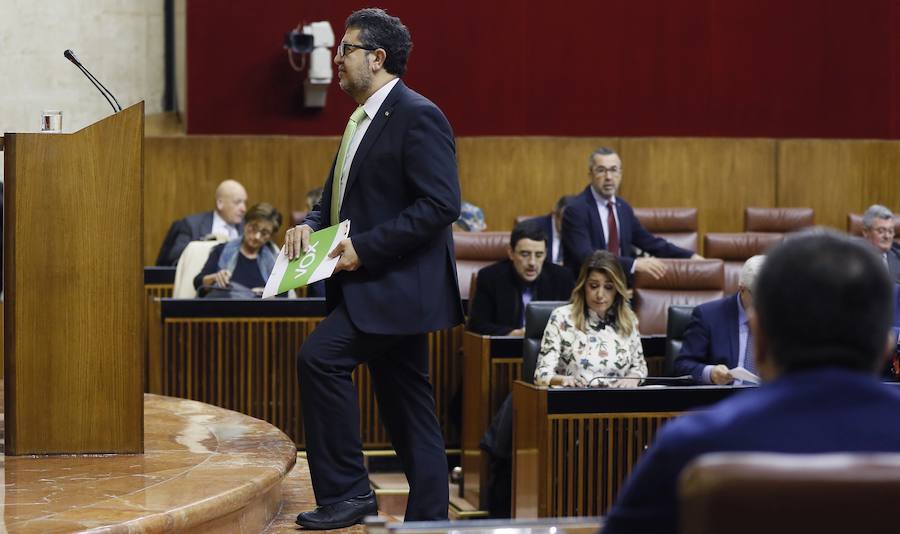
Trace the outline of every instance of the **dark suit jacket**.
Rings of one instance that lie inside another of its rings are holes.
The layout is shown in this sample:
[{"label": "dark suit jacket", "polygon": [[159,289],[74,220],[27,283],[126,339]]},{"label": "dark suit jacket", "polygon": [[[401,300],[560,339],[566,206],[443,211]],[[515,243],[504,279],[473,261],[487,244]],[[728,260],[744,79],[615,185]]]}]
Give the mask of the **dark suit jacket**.
[{"label": "dark suit jacket", "polygon": [[[328,279],[326,286],[327,308],[332,311],[343,299],[354,326],[367,333],[404,335],[429,332],[461,323],[463,317],[457,280],[451,226],[460,214],[460,194],[453,133],[444,115],[432,102],[409,89],[400,80],[389,94],[369,126],[356,152],[350,168],[339,220],[351,219],[350,238],[362,264],[357,271],[340,273]],[[334,163],[326,181],[319,211],[309,213],[304,222],[316,230],[329,226]]]},{"label": "dark suit jacket", "polygon": [[894,320],[892,326],[892,332],[896,341],[900,336],[900,284],[896,284],[894,290],[895,301],[894,314]]},{"label": "dark suit jacket", "polygon": [[738,293],[696,306],[692,313],[692,318],[685,332],[682,347],[674,362],[674,370],[677,376],[689,374],[699,383],[705,366],[723,364],[733,369],[738,363],[739,357]]},{"label": "dark suit jacket", "polygon": [[900,246],[896,242],[886,254],[889,273],[892,280],[895,284],[900,284]]},{"label": "dark suit jacket", "polygon": [[[511,261],[505,260],[481,269],[477,274],[476,292],[470,307],[468,329],[474,332],[485,335],[507,335],[511,330],[521,327],[522,307],[521,295],[523,287]],[[541,274],[534,282],[532,300],[569,300],[574,284],[574,280],[570,271],[560,266],[545,262],[542,268]]]},{"label": "dark suit jacket", "polygon": [[[596,250],[607,248],[597,204],[588,186],[581,194],[577,195],[567,207],[563,216],[562,235],[565,265],[577,275],[585,259]],[[626,274],[631,273],[635,253],[635,245],[653,256],[665,258],[689,258],[694,254],[690,251],[678,247],[661,238],[655,236],[645,229],[635,215],[631,206],[620,197],[616,197],[616,210],[618,217],[618,232],[621,251],[622,255],[619,259]]]},{"label": "dark suit jacket", "polygon": [[[173,223],[169,229],[158,254],[156,266],[172,266],[176,265],[183,251],[191,241],[202,240],[212,232],[213,220],[213,210],[190,215]],[[239,224],[236,229],[240,235],[243,230],[243,224]]]},{"label": "dark suit jacket", "polygon": [[751,451],[789,453],[866,452],[900,452],[900,425],[884,423],[893,420],[900,411],[900,392],[895,387],[879,383],[874,376],[837,368],[820,368],[787,374],[768,384],[741,392],[709,409],[675,419],[665,425],[636,467],[607,518],[602,534],[615,534],[631,532],[652,533],[677,533],[678,527],[677,481],[682,470],[690,461],[707,452]]},{"label": "dark suit jacket", "polygon": [[[552,214],[547,214],[547,215],[535,217],[528,220],[529,223],[534,224],[545,232],[546,253],[546,261],[550,263],[554,263],[552,258],[553,246],[553,227]],[[562,255],[563,251],[562,247],[560,244],[559,254]]]}]

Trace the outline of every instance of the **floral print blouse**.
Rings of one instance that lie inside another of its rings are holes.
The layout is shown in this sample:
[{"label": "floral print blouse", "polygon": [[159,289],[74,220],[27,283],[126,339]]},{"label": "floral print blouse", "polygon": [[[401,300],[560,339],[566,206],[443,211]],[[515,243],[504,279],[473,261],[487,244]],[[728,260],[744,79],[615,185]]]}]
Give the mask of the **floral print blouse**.
[{"label": "floral print blouse", "polygon": [[573,304],[569,304],[553,310],[544,332],[534,378],[535,384],[547,386],[555,375],[574,376],[579,386],[613,387],[632,387],[638,385],[632,380],[617,380],[623,377],[647,377],[647,369],[637,326],[626,339],[615,331],[614,326],[602,321],[595,312],[588,310],[587,331],[581,331],[576,328],[572,319]]}]

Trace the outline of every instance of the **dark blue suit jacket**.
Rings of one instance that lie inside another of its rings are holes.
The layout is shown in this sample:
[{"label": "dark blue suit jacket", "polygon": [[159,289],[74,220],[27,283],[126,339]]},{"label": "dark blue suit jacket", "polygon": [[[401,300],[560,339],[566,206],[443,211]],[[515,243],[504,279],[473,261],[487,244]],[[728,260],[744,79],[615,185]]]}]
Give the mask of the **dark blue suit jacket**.
[{"label": "dark blue suit jacket", "polygon": [[[585,259],[596,250],[607,248],[597,204],[588,186],[581,194],[577,195],[564,211],[562,234],[564,254],[564,264],[577,275]],[[616,197],[616,210],[618,217],[618,232],[621,251],[622,255],[619,259],[626,274],[631,272],[635,255],[635,245],[653,256],[665,258],[690,258],[694,253],[671,244],[667,241],[652,234],[643,227],[629,204],[620,197]]]},{"label": "dark blue suit jacket", "polygon": [[[532,217],[526,220],[527,224],[532,224],[543,230],[545,234],[546,254],[545,261],[553,263],[552,252],[553,227],[552,214],[546,214],[548,215]],[[560,246],[560,254],[563,254],[562,246]]]},{"label": "dark blue suit jacket", "polygon": [[750,388],[706,410],[681,417],[666,424],[636,467],[607,518],[602,534],[635,533],[677,533],[678,527],[677,481],[681,471],[690,461],[706,452],[753,451],[787,453],[870,452],[900,452],[900,425],[891,424],[900,412],[900,391],[894,386],[879,383],[874,376],[837,368],[822,368],[785,375],[759,388]]},{"label": "dark blue suit jacket", "polygon": [[[214,219],[213,210],[190,215],[173,223],[168,231],[157,257],[156,266],[172,266],[176,265],[183,251],[191,241],[202,240],[211,233]],[[239,234],[243,233],[243,222],[236,227]]]},{"label": "dark blue suit jacket", "polygon": [[675,375],[690,375],[699,383],[705,366],[722,364],[732,369],[738,364],[739,356],[738,294],[736,294],[696,306],[692,313],[692,319],[685,332],[682,347],[674,362]]},{"label": "dark blue suit jacket", "polygon": [[[365,333],[403,335],[425,333],[461,323],[463,318],[456,272],[451,226],[460,214],[460,193],[453,133],[444,115],[432,102],[409,89],[400,80],[389,94],[369,126],[353,158],[340,211],[340,220],[351,219],[350,238],[362,264],[357,271],[340,273],[328,279],[326,286],[327,307],[331,311],[343,300],[355,326]],[[304,222],[316,230],[329,226],[334,162],[319,207],[308,215]]]}]

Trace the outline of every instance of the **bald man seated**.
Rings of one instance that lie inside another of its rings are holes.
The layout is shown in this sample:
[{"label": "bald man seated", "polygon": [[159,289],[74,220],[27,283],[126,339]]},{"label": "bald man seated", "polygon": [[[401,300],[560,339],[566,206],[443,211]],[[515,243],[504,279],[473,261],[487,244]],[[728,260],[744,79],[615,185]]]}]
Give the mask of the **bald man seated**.
[{"label": "bald man seated", "polygon": [[223,236],[227,241],[241,236],[244,216],[246,212],[247,194],[245,188],[236,180],[225,180],[218,185],[215,194],[215,210],[193,214],[174,222],[169,229],[159,252],[156,262],[156,266],[172,266],[176,265],[183,251],[191,241],[202,240],[216,236]]}]

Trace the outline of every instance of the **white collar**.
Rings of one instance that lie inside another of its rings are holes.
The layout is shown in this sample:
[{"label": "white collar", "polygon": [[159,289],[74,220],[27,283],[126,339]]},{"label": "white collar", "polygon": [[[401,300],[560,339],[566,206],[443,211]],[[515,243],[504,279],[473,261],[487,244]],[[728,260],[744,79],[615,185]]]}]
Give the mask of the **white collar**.
[{"label": "white collar", "polygon": [[593,187],[593,185],[590,185],[589,188],[598,206],[607,206],[607,202],[615,203],[616,199],[615,195],[608,199],[600,195]]},{"label": "white collar", "polygon": [[379,89],[369,97],[363,105],[364,110],[369,120],[373,120],[378,111],[395,85],[399,82],[400,78],[394,78]]},{"label": "white collar", "polygon": [[227,222],[220,216],[216,210],[213,210],[213,228],[220,227],[227,227],[236,228],[236,225],[231,224]]}]

